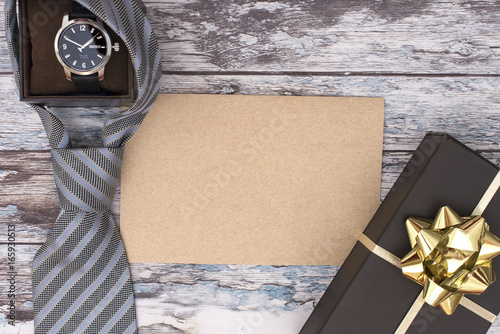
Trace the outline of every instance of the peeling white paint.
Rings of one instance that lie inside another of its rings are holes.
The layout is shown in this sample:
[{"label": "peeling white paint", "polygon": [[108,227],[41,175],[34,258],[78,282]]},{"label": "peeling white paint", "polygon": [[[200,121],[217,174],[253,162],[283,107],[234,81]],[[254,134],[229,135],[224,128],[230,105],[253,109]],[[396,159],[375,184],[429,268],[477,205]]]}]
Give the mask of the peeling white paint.
[{"label": "peeling white paint", "polygon": [[279,47],[288,49],[294,51],[299,54],[306,54],[306,53],[310,54],[315,48],[315,43],[312,37],[301,37],[297,38],[293,37],[286,32],[282,31],[278,31],[268,38]]},{"label": "peeling white paint", "polygon": [[201,22],[200,25],[204,27],[207,31],[216,31],[220,30],[220,26],[219,28],[216,24],[209,22]]},{"label": "peeling white paint", "polygon": [[256,9],[262,9],[266,10],[270,12],[273,12],[279,9],[289,8],[290,7],[286,4],[284,4],[276,1],[274,2],[256,2],[254,5]]},{"label": "peeling white paint", "polygon": [[0,170],[0,181],[5,181],[10,175],[14,175],[19,173],[16,171],[10,171],[4,170]]},{"label": "peeling white paint", "polygon": [[240,43],[247,46],[255,44],[258,42],[258,37],[251,35],[245,34],[241,34],[239,35]]}]

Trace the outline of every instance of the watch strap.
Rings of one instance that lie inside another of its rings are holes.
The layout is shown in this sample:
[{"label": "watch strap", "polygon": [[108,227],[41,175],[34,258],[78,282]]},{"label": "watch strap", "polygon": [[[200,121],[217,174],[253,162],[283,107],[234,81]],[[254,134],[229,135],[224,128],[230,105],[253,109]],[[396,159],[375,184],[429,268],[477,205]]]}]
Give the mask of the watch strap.
[{"label": "watch strap", "polygon": [[77,2],[73,1],[72,8],[70,12],[68,13],[68,17],[71,21],[71,19],[84,18],[94,20],[96,20],[96,16],[91,12]]},{"label": "watch strap", "polygon": [[[98,73],[94,73],[90,75],[82,75],[71,73],[71,79],[75,86],[76,91],[80,93],[89,94],[97,94],[101,92],[101,89],[99,83]],[[96,16],[87,9],[78,3],[73,1],[71,10],[68,14],[68,18],[71,20],[73,19],[84,18],[94,20],[96,20]]]},{"label": "watch strap", "polygon": [[71,78],[75,86],[76,91],[80,93],[89,94],[99,94],[101,91],[98,74],[97,72],[89,75],[79,75],[71,72]]}]

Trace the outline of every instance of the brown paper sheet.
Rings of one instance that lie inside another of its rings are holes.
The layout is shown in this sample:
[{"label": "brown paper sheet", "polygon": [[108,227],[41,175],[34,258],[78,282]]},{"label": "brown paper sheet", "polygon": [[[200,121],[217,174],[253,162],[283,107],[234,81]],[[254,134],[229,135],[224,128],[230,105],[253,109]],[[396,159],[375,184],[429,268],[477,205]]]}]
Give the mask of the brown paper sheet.
[{"label": "brown paper sheet", "polygon": [[375,98],[215,95],[185,95],[161,94],[135,136],[127,143],[122,174],[121,199],[121,229],[130,262],[167,263],[309,265],[333,265],[342,263],[379,205],[383,133],[383,99]]}]

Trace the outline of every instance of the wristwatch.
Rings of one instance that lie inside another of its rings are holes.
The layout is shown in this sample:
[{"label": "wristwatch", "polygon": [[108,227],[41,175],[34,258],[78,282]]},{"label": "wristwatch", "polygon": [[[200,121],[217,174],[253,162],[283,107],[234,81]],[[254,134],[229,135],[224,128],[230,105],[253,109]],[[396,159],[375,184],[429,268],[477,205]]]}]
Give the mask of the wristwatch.
[{"label": "wristwatch", "polygon": [[119,51],[119,43],[112,44],[111,40],[101,20],[81,5],[73,1],[73,6],[70,12],[66,13],[63,18],[62,25],[55,38],[54,46],[56,56],[63,67],[67,79],[74,82],[76,91],[80,93],[93,94],[97,94],[101,92],[99,83],[104,77],[104,69],[110,58],[112,50]]}]

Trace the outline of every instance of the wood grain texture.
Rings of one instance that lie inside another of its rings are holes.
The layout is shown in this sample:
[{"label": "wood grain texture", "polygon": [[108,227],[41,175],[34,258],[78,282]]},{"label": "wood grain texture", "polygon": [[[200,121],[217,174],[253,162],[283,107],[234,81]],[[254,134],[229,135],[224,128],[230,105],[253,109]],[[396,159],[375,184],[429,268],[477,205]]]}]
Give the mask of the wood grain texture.
[{"label": "wood grain texture", "polygon": [[[135,293],[140,333],[154,334],[159,333],[260,333],[266,334],[285,333],[297,333],[305,320],[337,271],[338,266],[252,266],[180,264],[131,264],[131,270]],[[38,246],[32,245],[20,245],[17,274],[19,294],[15,297],[18,307],[18,323],[16,327],[8,327],[0,318],[0,328],[3,333],[33,333],[33,313],[32,309],[29,264]],[[0,280],[7,280],[5,263],[0,263]],[[0,286],[0,294],[6,295],[6,286]],[[6,309],[5,302],[0,302],[0,309]]]},{"label": "wood grain texture", "polygon": [[[0,226],[5,228],[6,224],[15,223],[20,232],[17,237],[17,242],[24,243],[43,243],[59,212],[56,189],[54,183],[49,151],[41,150],[39,151],[2,151],[0,163],[0,218]],[[407,152],[389,152],[384,153],[383,164],[382,199],[399,175],[411,154]],[[112,210],[116,222],[119,226],[119,205],[120,193],[119,188],[113,201]],[[5,240],[0,240],[0,244],[5,244]],[[500,153],[497,158],[500,159]]]},{"label": "wood grain texture", "polygon": [[[49,151],[2,151],[0,163],[0,230],[6,235],[7,224],[16,224],[16,228],[19,232],[15,240],[19,243],[35,243],[40,244],[45,241],[47,233],[52,227],[60,211],[53,173],[51,160]],[[119,205],[120,193],[119,186],[113,200],[111,210],[114,215],[115,222],[119,225]],[[0,239],[0,244],[5,244],[7,239]]]},{"label": "wood grain texture", "polygon": [[[162,52],[163,82],[160,90],[165,93],[366,96],[385,97],[384,147],[381,200],[385,196],[425,133],[430,130],[448,132],[495,163],[500,164],[500,54],[500,1],[432,0],[413,1],[323,0],[278,1],[208,0],[146,0],[148,15],[159,39]],[[131,268],[135,290],[140,333],[235,334],[290,334],[297,333],[339,268],[334,266],[245,266],[186,264],[132,264]],[[29,262],[45,238],[58,213],[48,143],[39,119],[32,109],[18,101],[6,45],[0,44],[0,255],[0,333],[33,333]],[[99,125],[115,110],[105,109],[59,108],[54,110],[68,127],[76,145],[99,144]],[[17,318],[15,327],[7,325],[5,316],[8,312],[7,241],[7,224],[16,224]],[[113,203],[113,215],[119,219],[119,190]],[[500,333],[500,321],[496,320],[488,334]],[[5,36],[3,18],[0,14],[0,35]]]},{"label": "wood grain texture", "polygon": [[169,71],[300,71],[357,72],[498,74],[498,41],[500,4],[495,1],[338,1],[320,0],[259,2],[255,1],[212,1],[208,0],[194,1],[183,0],[164,3],[147,3],[153,26],[159,32],[163,55],[163,69]]},{"label": "wood grain texture", "polygon": [[[159,38],[162,54],[163,71],[270,71],[371,72],[448,74],[453,73],[484,74],[498,74],[500,67],[498,35],[500,31],[500,4],[496,1],[440,1],[432,0],[410,1],[389,1],[349,0],[345,1],[311,0],[250,1],[246,0],[201,0],[144,1],[153,27]],[[6,44],[0,45],[0,72],[9,72],[10,67]],[[38,28],[43,25],[43,21],[32,23]],[[40,13],[49,19],[49,13]],[[4,32],[3,19],[0,28]]]},{"label": "wood grain texture", "polygon": [[[161,91],[165,93],[204,93],[227,94],[358,96],[384,97],[385,104],[384,150],[414,150],[427,131],[446,131],[474,149],[483,151],[500,150],[500,133],[497,128],[500,123],[500,77],[442,77],[438,78],[387,76],[357,76],[261,75],[217,75],[164,75]],[[47,141],[38,117],[30,108],[15,100],[14,96],[13,81],[9,76],[0,76],[0,91],[6,102],[0,105],[0,123],[6,126],[0,134],[1,149],[7,150],[18,149],[48,149]],[[79,142],[88,140],[95,142],[98,135],[98,127],[109,113],[97,109],[85,110],[81,108],[57,108],[57,112],[69,126],[72,134]],[[92,128],[91,132],[82,133],[82,128]],[[15,107],[16,113],[8,112]]]}]

